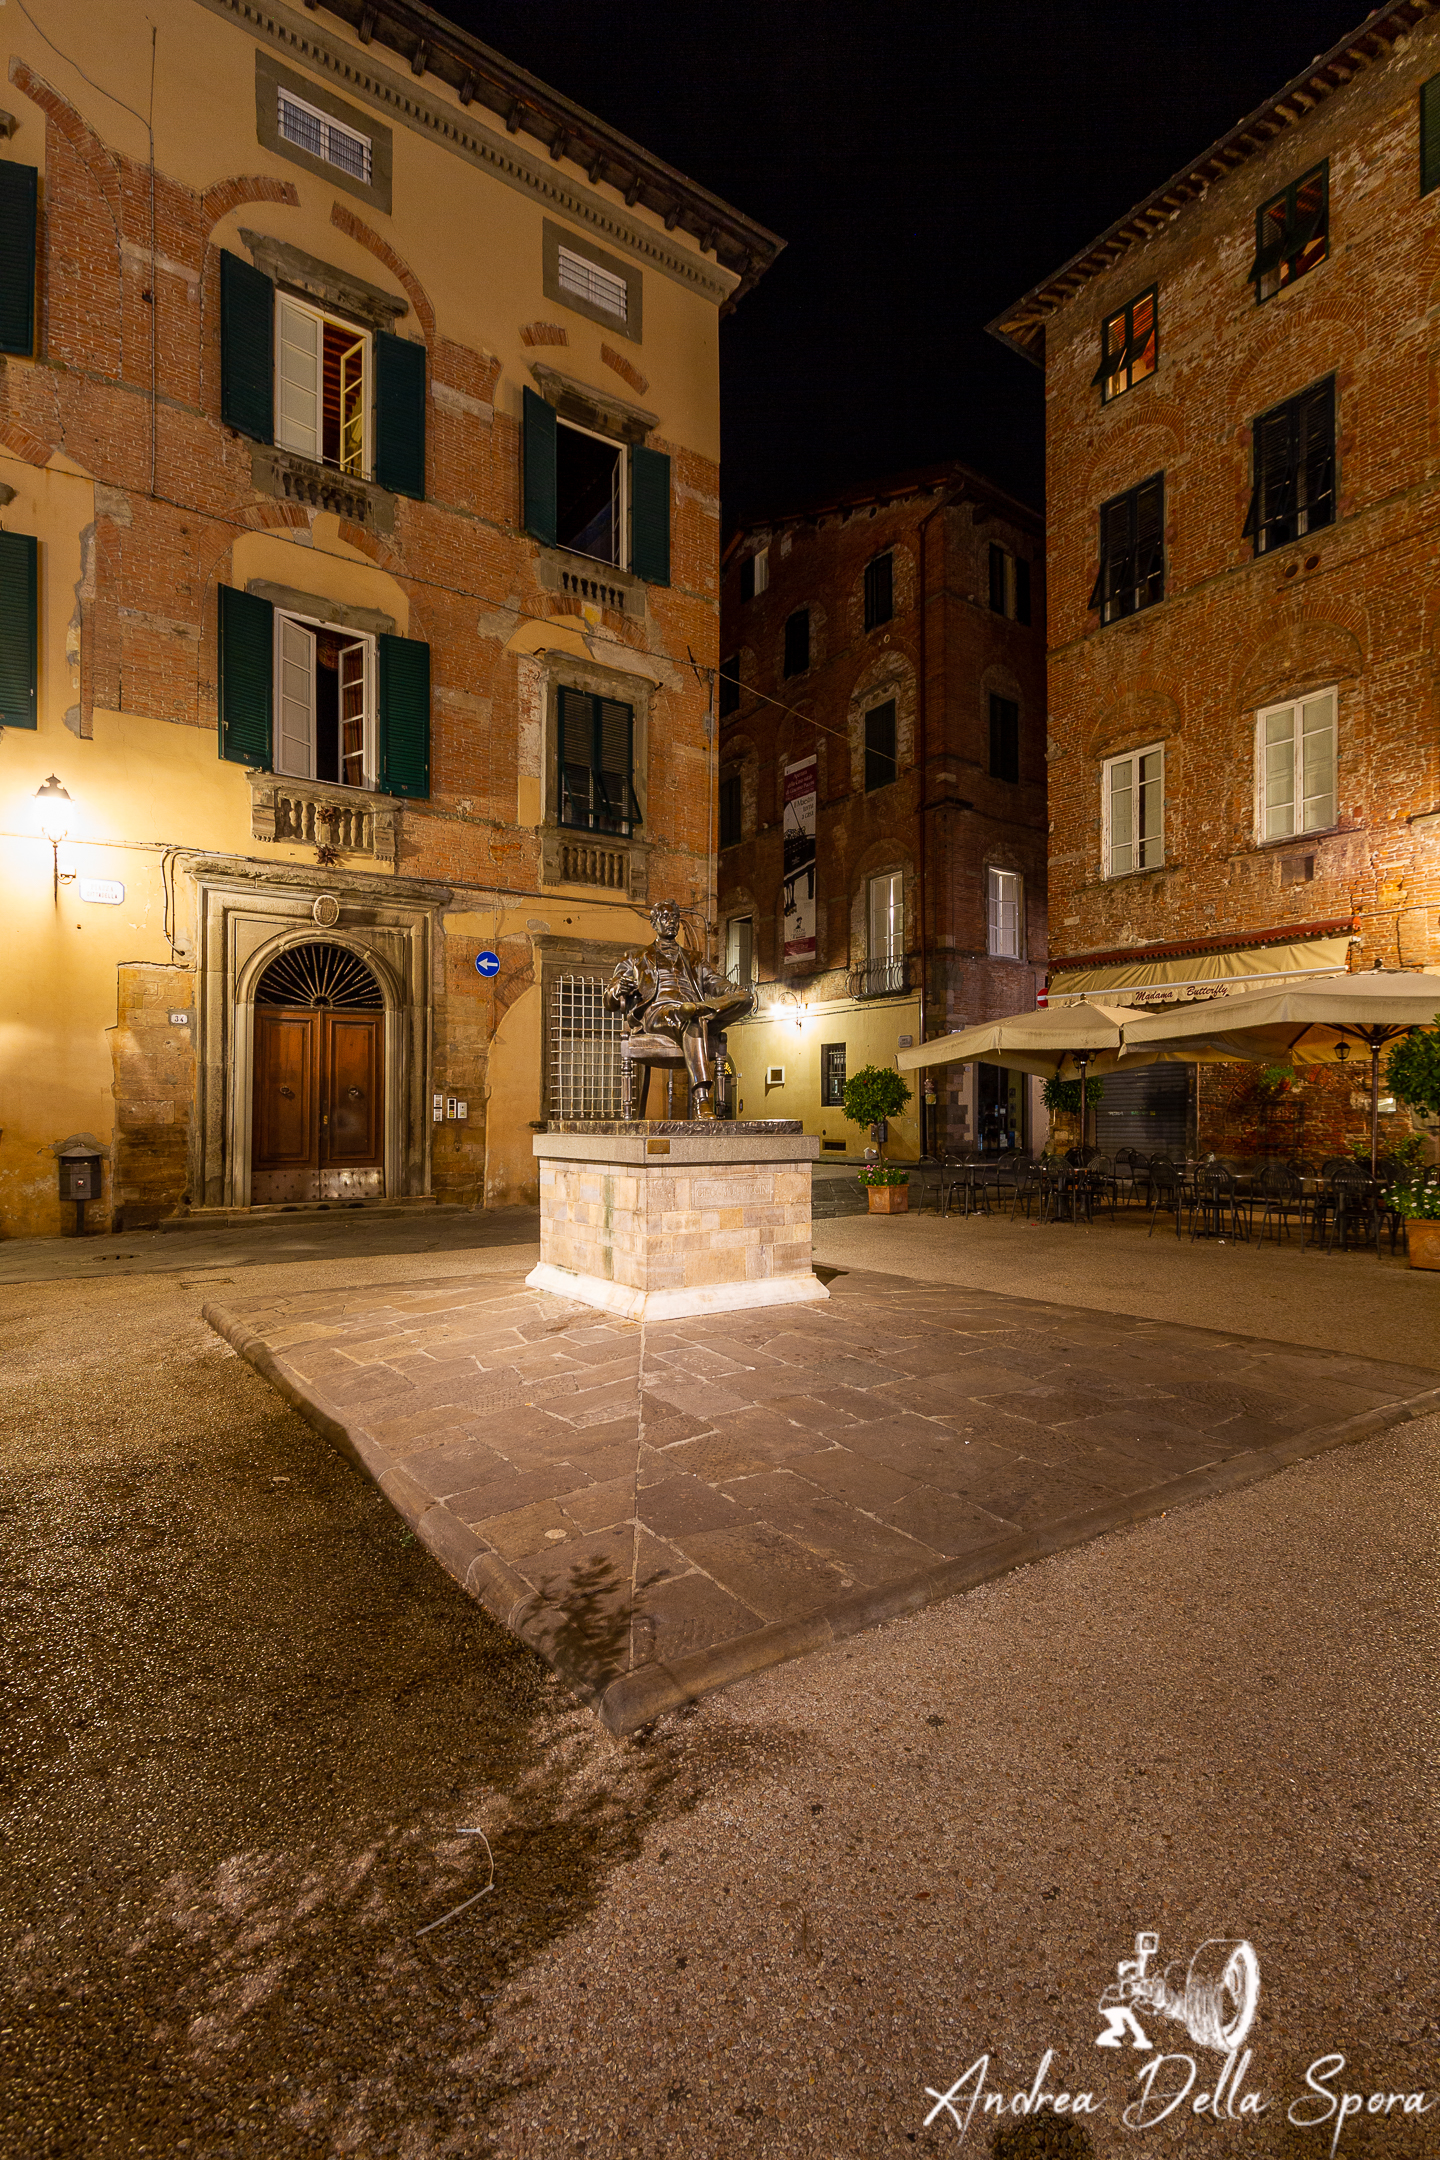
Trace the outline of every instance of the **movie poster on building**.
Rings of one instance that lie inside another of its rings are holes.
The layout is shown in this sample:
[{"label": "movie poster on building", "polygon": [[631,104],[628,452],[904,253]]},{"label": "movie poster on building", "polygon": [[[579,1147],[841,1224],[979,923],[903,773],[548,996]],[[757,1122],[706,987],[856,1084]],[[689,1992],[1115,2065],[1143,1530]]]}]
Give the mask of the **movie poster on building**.
[{"label": "movie poster on building", "polygon": [[816,841],[817,757],[813,754],[785,768],[783,833],[784,897],[784,960],[786,964],[816,964]]}]

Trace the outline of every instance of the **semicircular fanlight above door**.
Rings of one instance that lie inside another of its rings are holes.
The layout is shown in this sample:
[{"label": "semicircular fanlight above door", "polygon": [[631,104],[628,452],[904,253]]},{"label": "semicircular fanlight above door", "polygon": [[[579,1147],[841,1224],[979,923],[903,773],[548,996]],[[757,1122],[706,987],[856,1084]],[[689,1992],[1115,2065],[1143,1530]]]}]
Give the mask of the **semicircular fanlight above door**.
[{"label": "semicircular fanlight above door", "polygon": [[275,958],[263,973],[254,995],[257,1005],[327,1009],[380,1010],[384,1004],[377,977],[360,957],[342,946],[312,941],[287,949]]}]

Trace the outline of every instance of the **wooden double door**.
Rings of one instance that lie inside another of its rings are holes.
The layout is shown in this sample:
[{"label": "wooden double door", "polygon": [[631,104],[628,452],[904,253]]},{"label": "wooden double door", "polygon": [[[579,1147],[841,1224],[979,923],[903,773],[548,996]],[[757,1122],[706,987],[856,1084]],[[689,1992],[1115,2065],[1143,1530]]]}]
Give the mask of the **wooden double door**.
[{"label": "wooden double door", "polygon": [[383,1197],[383,1032],[384,1012],[257,1006],[253,1089],[252,1204]]}]

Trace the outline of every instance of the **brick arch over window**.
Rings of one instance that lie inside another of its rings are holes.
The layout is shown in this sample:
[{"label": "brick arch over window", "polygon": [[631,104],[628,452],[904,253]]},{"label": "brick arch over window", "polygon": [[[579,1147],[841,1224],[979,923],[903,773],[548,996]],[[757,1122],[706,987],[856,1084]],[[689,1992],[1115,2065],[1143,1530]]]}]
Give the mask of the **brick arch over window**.
[{"label": "brick arch over window", "polygon": [[1331,683],[1355,679],[1365,671],[1365,652],[1361,637],[1352,628],[1330,619],[1297,619],[1254,649],[1237,670],[1232,700],[1234,710],[1242,715]]},{"label": "brick arch over window", "polygon": [[[1108,429],[1076,481],[1072,497],[1084,503],[1087,516],[1097,511],[1099,503],[1124,491],[1158,471],[1173,469],[1187,447],[1185,418],[1178,405],[1161,405],[1150,400],[1148,394],[1143,418],[1112,434]],[[1113,410],[1124,412],[1124,401]],[[980,528],[982,541],[987,537],[985,529]]]},{"label": "brick arch over window", "polygon": [[1087,748],[1090,758],[1100,760],[1179,735],[1182,724],[1181,706],[1171,694],[1155,685],[1135,685],[1119,694],[1101,713],[1091,732]]},{"label": "brick arch over window", "polygon": [[909,770],[914,764],[917,700],[915,668],[905,654],[890,649],[871,662],[859,676],[849,700],[846,723],[853,789],[860,790],[864,786],[866,713],[893,697],[896,707],[896,754],[897,774]]}]

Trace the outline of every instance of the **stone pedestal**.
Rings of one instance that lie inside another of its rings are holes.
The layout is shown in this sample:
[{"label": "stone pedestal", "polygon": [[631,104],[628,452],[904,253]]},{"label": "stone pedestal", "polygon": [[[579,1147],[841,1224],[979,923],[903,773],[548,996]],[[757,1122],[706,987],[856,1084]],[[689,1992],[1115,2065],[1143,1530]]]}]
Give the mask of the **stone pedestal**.
[{"label": "stone pedestal", "polygon": [[811,1164],[818,1154],[819,1141],[804,1134],[797,1120],[559,1123],[533,1140],[540,1166],[541,1262],[527,1279],[530,1286],[589,1303],[625,1318],[667,1319],[691,1314],[825,1299],[829,1294],[811,1267]]}]

